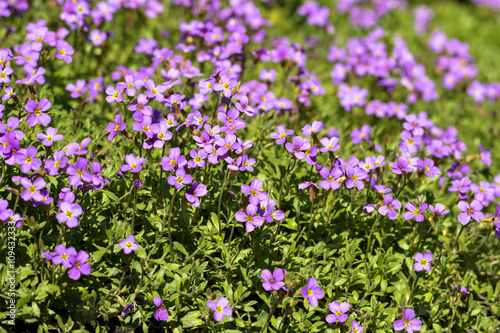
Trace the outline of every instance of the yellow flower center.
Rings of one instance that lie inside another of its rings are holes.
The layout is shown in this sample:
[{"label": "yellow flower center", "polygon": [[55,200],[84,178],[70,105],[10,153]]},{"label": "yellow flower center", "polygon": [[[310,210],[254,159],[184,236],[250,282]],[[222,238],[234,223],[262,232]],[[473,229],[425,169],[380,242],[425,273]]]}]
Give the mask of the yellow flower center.
[{"label": "yellow flower center", "polygon": [[40,116],[42,113],[41,109],[40,108],[36,108],[34,112],[34,113],[36,116]]},{"label": "yellow flower center", "polygon": [[66,254],[62,254],[61,257],[61,259],[66,260],[68,259],[68,255]]},{"label": "yellow flower center", "polygon": [[257,191],[255,190],[251,190],[251,194],[252,196],[256,196],[257,195]]},{"label": "yellow flower center", "polygon": [[126,247],[130,249],[133,245],[131,242],[127,242],[126,245]]},{"label": "yellow flower center", "polygon": [[76,175],[80,176],[83,175],[83,169],[77,169],[76,174]]},{"label": "yellow flower center", "polygon": [[53,139],[53,137],[51,136],[46,136],[46,140],[52,141]]},{"label": "yellow flower center", "polygon": [[25,159],[25,162],[29,164],[30,163],[32,162],[32,158],[29,156],[28,155]]},{"label": "yellow flower center", "polygon": [[424,260],[421,260],[420,264],[423,266],[427,265],[427,260],[423,259]]},{"label": "yellow flower center", "polygon": [[202,161],[202,158],[200,156],[196,156],[194,160],[195,160],[196,163],[198,163]]},{"label": "yellow flower center", "polygon": [[313,290],[312,289],[308,289],[307,292],[307,293],[310,297],[313,293]]},{"label": "yellow flower center", "polygon": [[170,160],[169,164],[171,165],[175,165],[177,161],[176,159],[171,159],[173,160]]},{"label": "yellow flower center", "polygon": [[158,90],[153,88],[152,90],[151,88],[151,91],[155,96],[158,92]]},{"label": "yellow flower center", "polygon": [[283,133],[281,134],[280,135],[281,140],[282,139],[286,137],[286,135],[287,134]]},{"label": "yellow flower center", "polygon": [[150,127],[149,126],[145,126],[141,129],[144,129],[142,130],[146,132],[150,131]]},{"label": "yellow flower center", "polygon": [[248,222],[252,222],[253,218],[253,216],[249,215],[246,217],[246,221]]},{"label": "yellow flower center", "polygon": [[474,210],[470,208],[468,210],[467,208],[467,213],[470,215],[474,213]]},{"label": "yellow flower center", "polygon": [[138,164],[135,163],[131,164],[132,169],[133,168],[136,168],[138,166],[136,165]]},{"label": "yellow flower center", "polygon": [[411,321],[409,319],[405,319],[404,321],[404,325],[406,326],[410,326],[411,325]]},{"label": "yellow flower center", "polygon": [[59,49],[60,54],[64,56],[66,53],[67,52],[63,49]]},{"label": "yellow flower center", "polygon": [[355,175],[353,175],[352,178],[353,181],[357,181],[357,176]]},{"label": "yellow flower center", "polygon": [[29,187],[29,192],[31,193],[35,193],[37,189],[36,187],[32,185],[32,186]]},{"label": "yellow flower center", "polygon": [[420,209],[415,209],[413,213],[413,215],[418,216],[416,215],[421,215]]},{"label": "yellow flower center", "polygon": [[119,92],[114,92],[113,94],[113,98],[118,98],[119,96]]},{"label": "yellow flower center", "polygon": [[134,84],[130,83],[128,83],[127,86],[129,88],[133,88],[134,86]]},{"label": "yellow flower center", "polygon": [[332,177],[334,176],[328,176],[327,179],[328,182],[332,182],[334,178]]},{"label": "yellow flower center", "polygon": [[65,217],[71,218],[73,215],[72,211],[68,210],[69,211],[66,211],[65,215],[67,216]]},{"label": "yellow flower center", "polygon": [[229,83],[224,83],[223,86],[224,89],[229,89],[230,87]]},{"label": "yellow flower center", "polygon": [[216,309],[217,312],[222,312],[223,310],[224,309],[220,306],[217,306]]},{"label": "yellow flower center", "polygon": [[176,180],[180,185],[183,181],[183,178],[179,177],[177,177]]}]

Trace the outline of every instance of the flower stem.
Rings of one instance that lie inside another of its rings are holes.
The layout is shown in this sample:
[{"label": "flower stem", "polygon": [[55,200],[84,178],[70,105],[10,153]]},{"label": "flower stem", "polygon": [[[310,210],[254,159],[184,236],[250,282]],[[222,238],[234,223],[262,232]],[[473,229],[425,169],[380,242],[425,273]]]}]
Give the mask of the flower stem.
[{"label": "flower stem", "polygon": [[[177,192],[177,188],[175,188],[174,191],[173,195],[171,199],[170,204],[168,216],[168,233],[170,249],[171,260],[174,261],[173,242],[172,243],[171,228],[171,223],[173,206],[175,201],[175,199]],[[161,231],[161,235],[163,236],[165,225],[165,219],[166,215],[164,215],[162,227]]]}]

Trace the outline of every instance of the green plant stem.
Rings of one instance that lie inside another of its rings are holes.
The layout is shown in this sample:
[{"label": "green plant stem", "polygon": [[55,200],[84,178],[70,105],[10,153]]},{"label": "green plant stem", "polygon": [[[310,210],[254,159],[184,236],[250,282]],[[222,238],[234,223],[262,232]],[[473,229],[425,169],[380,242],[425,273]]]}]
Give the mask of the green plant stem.
[{"label": "green plant stem", "polygon": [[[171,226],[172,212],[177,192],[177,188],[175,188],[173,195],[171,199],[170,204],[168,216],[168,233],[170,249],[170,253],[172,262],[174,261],[174,255],[172,238],[171,233]],[[163,236],[165,225],[165,214],[164,217],[162,225],[161,234]]]}]

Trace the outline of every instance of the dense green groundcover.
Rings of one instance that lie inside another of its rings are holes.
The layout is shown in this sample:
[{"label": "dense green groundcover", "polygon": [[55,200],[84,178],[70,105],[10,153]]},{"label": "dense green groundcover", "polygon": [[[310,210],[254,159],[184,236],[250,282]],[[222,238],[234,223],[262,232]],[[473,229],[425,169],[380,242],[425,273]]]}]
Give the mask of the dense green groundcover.
[{"label": "dense green groundcover", "polygon": [[[200,110],[209,125],[225,125],[216,112],[224,113],[241,102],[239,92],[252,80],[259,80],[261,70],[277,70],[276,81],[268,83],[267,90],[294,103],[292,110],[271,107],[252,116],[240,114],[246,126],[236,131],[242,143],[251,139],[251,145],[238,153],[235,145],[229,153],[235,160],[244,153],[256,161],[253,172],[229,169],[227,159],[194,168],[183,168],[208,191],[197,208],[185,196],[190,184],[176,190],[176,171],[166,171],[159,163],[176,146],[189,161],[191,149],[201,150],[192,136],[202,136],[197,124],[169,129],[172,135],[163,148],[144,148],[147,136],[133,129],[132,112],[125,109],[138,98],[124,96],[124,103],[106,102],[104,89],[93,100],[86,94],[72,99],[67,84],[104,77],[103,88],[125,81],[119,70],[145,71],[154,64],[153,55],[136,51],[139,39],[154,39],[183,59],[201,70],[201,76],[180,75],[181,83],[164,93],[167,98],[174,93],[185,95],[184,103],[200,90],[198,83],[217,73],[213,61],[197,62],[198,51],[214,52],[214,46],[225,46],[230,36],[222,8],[230,7],[234,11],[251,1],[223,1],[220,9],[195,10],[165,1],[162,12],[150,19],[143,9],[119,8],[121,1],[107,1],[118,6],[111,19],[97,26],[90,16],[84,19],[89,26],[72,29],[60,16],[65,1],[29,1],[29,9],[0,19],[1,48],[12,49],[26,41],[27,23],[45,19],[50,32],[66,26],[70,33],[65,39],[75,49],[71,64],[56,58],[57,48],[44,44],[37,66],[44,66],[46,82],[27,86],[14,81],[26,78],[22,65],[12,59],[12,81],[1,86],[14,86],[18,97],[4,102],[2,124],[10,117],[20,118],[19,128],[25,135],[19,148],[36,147],[43,167],[24,174],[19,163],[6,163],[8,155],[0,157],[0,198],[8,201],[8,208],[26,219],[15,231],[15,327],[9,324],[10,281],[8,223],[0,229],[1,332],[142,332],[350,332],[352,320],[365,326],[364,332],[392,332],[406,309],[413,309],[422,323],[421,332],[497,332],[500,326],[500,239],[495,237],[495,209],[498,204],[499,141],[498,101],[477,102],[466,92],[472,80],[467,79],[448,91],[441,85],[442,74],[435,68],[439,55],[429,51],[428,40],[436,28],[470,46],[468,51],[477,67],[479,82],[499,82],[500,14],[491,9],[460,1],[410,1],[409,5],[380,17],[376,25],[385,29],[379,40],[390,54],[397,46],[398,35],[404,39],[408,50],[436,84],[438,98],[424,101],[419,93],[415,103],[406,103],[409,91],[399,83],[393,93],[382,90],[375,77],[349,74],[344,83],[369,90],[366,100],[408,104],[407,115],[427,111],[436,128],[426,127],[424,138],[440,137],[431,130],[457,127],[449,136],[463,141],[467,148],[457,156],[438,157],[425,148],[431,141],[421,144],[413,156],[432,158],[442,173],[431,178],[421,169],[396,175],[388,163],[398,161],[404,119],[366,115],[364,106],[355,106],[348,112],[338,96],[340,85],[331,83],[332,62],[327,60],[331,46],[344,47],[351,38],[368,37],[375,27],[366,29],[350,24],[349,14],[340,14],[333,0],[318,1],[331,10],[328,19],[336,31],[328,33],[322,25],[310,25],[297,11],[302,1],[252,1],[264,19],[269,20],[264,40],[258,42],[247,17],[234,15],[249,31],[242,51],[227,60],[243,67],[230,99],[213,92]],[[322,177],[315,167],[269,137],[280,124],[295,131],[287,140],[299,135],[321,149],[320,140],[335,128],[341,148],[333,153],[318,152],[317,164],[329,169],[340,157],[347,162],[353,155],[363,162],[367,156],[385,156],[385,167],[377,168],[364,179],[364,188],[346,189],[352,169],[334,177],[341,187],[330,191],[320,187]],[[54,176],[43,170],[47,159],[73,142],[81,143],[84,138],[92,138],[85,155],[68,155],[70,164],[83,157],[102,166],[103,187],[85,191],[91,182],[72,187],[63,168]],[[477,196],[470,190],[464,198],[450,189],[453,180],[448,171],[455,160],[470,166],[471,183],[489,182],[498,194],[481,210],[485,217],[463,226],[459,220],[459,201],[473,202]],[[251,232],[236,219],[238,211],[247,212],[253,200],[241,190],[257,178],[285,218],[264,223]],[[90,274],[71,279],[67,268],[44,259],[60,244],[89,253]],[[292,61],[257,61],[257,49],[279,49],[273,38],[284,37],[304,47],[305,67]],[[43,177],[54,203],[37,207],[20,197],[24,190],[15,176],[26,177]],[[201,36],[184,38],[178,26],[193,19],[221,27],[226,39],[206,44]],[[83,211],[75,228],[69,228],[57,218],[65,189],[70,188]],[[39,102],[45,97],[51,102],[49,126],[29,126],[25,107],[28,100]],[[406,202],[443,203],[450,212],[440,217],[427,208],[423,222],[403,218]],[[402,204],[395,221],[377,212],[385,198],[369,184],[385,185]],[[149,104],[166,118],[169,113],[181,124],[195,111],[192,106],[166,105],[152,99]],[[286,269],[286,290],[266,291],[263,286],[262,270]],[[413,9],[425,3],[434,13],[426,34],[415,33]],[[207,303],[222,296],[228,299],[233,315],[217,322]],[[345,323],[327,323],[328,303],[350,303]],[[324,292],[316,307],[303,297],[301,290],[313,277]],[[160,60],[148,75],[158,84],[168,80],[160,71],[176,67],[171,56]],[[46,148],[36,133],[46,133],[46,127],[55,127],[65,138]],[[128,126],[110,142],[105,128],[120,113]],[[128,154],[147,158],[140,172],[120,171]],[[417,252],[434,254],[431,271],[416,271],[414,257]],[[90,30],[114,32],[98,47],[87,40]],[[370,140],[353,143],[352,131],[371,125]],[[126,255],[120,243],[132,233],[139,248]],[[310,137],[303,133],[304,126],[320,120],[325,127]],[[325,91],[321,95],[296,83],[317,80]],[[161,298],[169,320],[158,320],[154,296]],[[491,167],[480,161],[479,143],[491,152]],[[175,48],[180,42],[197,47],[186,54]],[[258,110],[269,94],[257,101],[250,99],[249,106]],[[287,80],[299,74],[298,68],[310,71],[296,81]],[[222,140],[230,135],[228,124],[222,131]],[[312,45],[306,46],[312,35],[319,39]],[[305,181],[317,184],[300,189]],[[87,1],[93,9],[97,2]]]}]

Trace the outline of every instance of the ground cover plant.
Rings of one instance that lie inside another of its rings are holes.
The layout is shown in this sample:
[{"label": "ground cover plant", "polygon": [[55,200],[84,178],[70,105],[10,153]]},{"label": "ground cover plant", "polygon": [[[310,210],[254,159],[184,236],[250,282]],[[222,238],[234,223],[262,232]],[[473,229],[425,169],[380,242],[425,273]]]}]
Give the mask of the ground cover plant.
[{"label": "ground cover plant", "polygon": [[352,1],[206,0],[34,1],[0,1],[0,80],[2,100],[0,104],[0,231],[1,331],[6,332],[387,332],[498,332],[500,328],[500,194],[498,101],[500,94],[498,1]]}]

